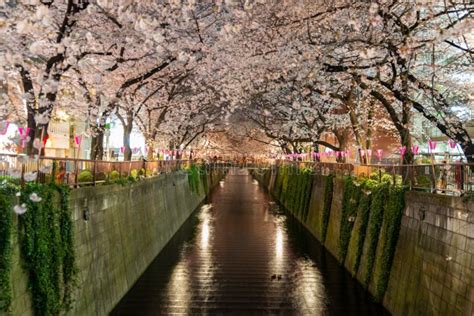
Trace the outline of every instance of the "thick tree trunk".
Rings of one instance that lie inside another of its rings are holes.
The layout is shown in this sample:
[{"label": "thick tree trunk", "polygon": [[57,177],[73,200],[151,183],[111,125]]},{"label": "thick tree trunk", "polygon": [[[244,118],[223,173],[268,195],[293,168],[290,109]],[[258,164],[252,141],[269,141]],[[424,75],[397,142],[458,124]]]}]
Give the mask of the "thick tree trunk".
[{"label": "thick tree trunk", "polygon": [[104,132],[100,130],[97,130],[95,136],[93,136],[91,142],[91,146],[90,159],[93,160],[102,160],[104,155],[104,149],[103,145],[104,139]]},{"label": "thick tree trunk", "polygon": [[147,147],[148,148],[147,155],[147,160],[150,161],[154,160],[154,148],[153,141],[146,141]]},{"label": "thick tree trunk", "polygon": [[124,161],[130,161],[132,157],[132,152],[130,142],[130,138],[132,130],[133,125],[130,123],[124,126],[123,140],[124,152]]}]

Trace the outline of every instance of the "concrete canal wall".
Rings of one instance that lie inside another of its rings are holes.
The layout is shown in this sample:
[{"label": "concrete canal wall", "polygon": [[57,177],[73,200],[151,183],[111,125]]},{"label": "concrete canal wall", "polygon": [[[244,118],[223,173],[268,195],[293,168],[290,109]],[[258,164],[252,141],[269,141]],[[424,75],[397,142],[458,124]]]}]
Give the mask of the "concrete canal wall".
[{"label": "concrete canal wall", "polygon": [[[345,215],[344,200],[345,180],[321,175],[305,175],[309,179],[305,184],[304,175],[298,175],[289,185],[288,175],[282,174],[278,168],[271,171],[255,172],[253,176],[269,189],[270,193],[303,223],[307,228],[337,259],[364,286],[394,315],[474,315],[474,201],[455,197],[419,192],[405,192],[399,218],[391,214],[393,199],[384,200],[381,214],[372,212],[370,207],[362,207],[361,201],[356,210],[349,210],[352,216]],[[347,252],[340,252],[345,239]],[[390,252],[390,241],[394,243]],[[349,218],[351,225],[345,224]],[[362,192],[368,196],[370,192]]]},{"label": "concrete canal wall", "polygon": [[[142,180],[132,184],[121,185],[115,184],[75,189],[71,192],[70,203],[74,224],[74,242],[78,272],[76,289],[73,295],[74,302],[68,315],[106,315],[128,291],[139,277],[190,215],[204,200],[210,188],[217,184],[223,175],[221,171],[214,170],[205,177],[200,177],[197,185],[189,182],[185,172],[177,172]],[[29,315],[33,314],[27,275],[21,265],[17,234],[13,235],[12,294],[11,315]]]}]

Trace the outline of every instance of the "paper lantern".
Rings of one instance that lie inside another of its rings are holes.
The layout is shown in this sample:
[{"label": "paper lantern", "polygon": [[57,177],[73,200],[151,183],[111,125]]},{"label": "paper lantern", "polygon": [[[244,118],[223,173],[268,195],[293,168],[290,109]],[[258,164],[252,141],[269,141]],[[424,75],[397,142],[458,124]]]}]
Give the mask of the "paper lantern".
[{"label": "paper lantern", "polygon": [[383,154],[383,150],[382,149],[378,149],[377,148],[376,155],[379,161],[382,159]]},{"label": "paper lantern", "polygon": [[428,142],[429,148],[431,151],[435,150],[437,146],[437,142],[430,139]]},{"label": "paper lantern", "polygon": [[399,148],[400,154],[402,158],[402,160],[405,155],[407,150],[406,146],[403,146]]}]

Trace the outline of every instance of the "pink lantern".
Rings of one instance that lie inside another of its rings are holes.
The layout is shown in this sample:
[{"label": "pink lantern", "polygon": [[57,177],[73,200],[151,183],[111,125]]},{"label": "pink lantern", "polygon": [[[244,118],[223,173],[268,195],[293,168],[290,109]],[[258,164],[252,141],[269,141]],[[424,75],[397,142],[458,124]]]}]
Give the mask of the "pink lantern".
[{"label": "pink lantern", "polygon": [[419,146],[417,145],[413,145],[415,146],[412,146],[411,150],[414,155],[417,155],[419,152]]},{"label": "pink lantern", "polygon": [[138,153],[140,148],[139,147],[135,147],[134,149],[133,147],[133,153],[136,154]]},{"label": "pink lantern", "polygon": [[399,148],[400,154],[402,158],[402,160],[405,155],[407,150],[406,146],[403,146]]},{"label": "pink lantern", "polygon": [[82,135],[77,135],[75,136],[74,137],[75,143],[77,146],[81,146],[80,145],[82,141]]},{"label": "pink lantern", "polygon": [[365,156],[365,150],[360,150],[360,153],[361,157]]},{"label": "pink lantern", "polygon": [[315,154],[317,159],[319,160],[321,156],[322,155],[318,152],[316,153]]},{"label": "pink lantern", "polygon": [[18,131],[19,133],[21,138],[24,140],[27,138],[31,129],[32,128],[25,128],[27,129],[20,127],[19,126]]},{"label": "pink lantern", "polygon": [[9,121],[5,121],[0,123],[0,135],[5,135],[7,133],[10,122]]},{"label": "pink lantern", "polygon": [[123,146],[121,147],[120,148],[120,152],[123,153],[125,152],[125,147]]},{"label": "pink lantern", "polygon": [[437,142],[430,139],[428,142],[429,148],[432,152],[433,151],[436,149],[437,143]]},{"label": "pink lantern", "polygon": [[449,139],[448,142],[450,148],[452,149],[456,148],[457,145],[455,141],[451,139]]},{"label": "pink lantern", "polygon": [[372,155],[372,150],[371,149],[367,149],[367,156],[370,158]]},{"label": "pink lantern", "polygon": [[383,150],[381,149],[377,149],[376,154],[377,157],[379,161],[381,161],[383,154]]}]

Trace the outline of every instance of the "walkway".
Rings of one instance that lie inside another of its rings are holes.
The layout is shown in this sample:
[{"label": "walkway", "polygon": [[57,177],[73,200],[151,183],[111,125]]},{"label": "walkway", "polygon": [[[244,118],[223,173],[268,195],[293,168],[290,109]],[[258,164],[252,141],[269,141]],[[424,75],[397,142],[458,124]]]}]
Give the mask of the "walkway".
[{"label": "walkway", "polygon": [[254,314],[355,315],[382,315],[387,312],[379,305],[372,303],[360,286],[355,282],[302,226],[292,218],[285,215],[262,188],[248,175],[229,175],[214,192],[209,202],[193,215],[184,225],[114,310],[111,315],[215,314],[230,313],[242,315]]}]

